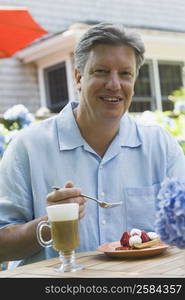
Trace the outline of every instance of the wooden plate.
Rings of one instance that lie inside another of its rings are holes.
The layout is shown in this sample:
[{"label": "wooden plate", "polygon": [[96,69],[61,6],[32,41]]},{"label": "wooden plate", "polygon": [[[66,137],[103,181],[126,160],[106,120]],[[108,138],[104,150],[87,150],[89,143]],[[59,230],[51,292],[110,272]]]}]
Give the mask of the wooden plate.
[{"label": "wooden plate", "polygon": [[136,257],[143,257],[154,256],[160,254],[166,250],[169,246],[164,243],[160,241],[155,245],[149,248],[138,249],[128,250],[115,250],[116,247],[120,247],[120,241],[116,241],[111,243],[107,243],[100,245],[97,249],[98,251],[103,252],[107,255],[111,257],[123,258]]}]

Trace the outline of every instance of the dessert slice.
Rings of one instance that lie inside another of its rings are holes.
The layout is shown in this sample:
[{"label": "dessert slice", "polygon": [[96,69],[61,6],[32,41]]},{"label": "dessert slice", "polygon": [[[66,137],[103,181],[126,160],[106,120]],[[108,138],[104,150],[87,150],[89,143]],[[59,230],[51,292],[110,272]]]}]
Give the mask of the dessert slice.
[{"label": "dessert slice", "polygon": [[151,247],[156,244],[160,241],[159,238],[158,234],[155,232],[148,232],[142,231],[141,235],[142,243],[136,243],[134,244],[134,248],[140,249],[144,248],[148,248]]},{"label": "dessert slice", "polygon": [[151,247],[156,244],[160,241],[159,238],[157,238],[152,240],[151,240],[147,242],[141,243],[136,243],[132,246],[135,248],[140,249],[147,248]]},{"label": "dessert slice", "polygon": [[136,229],[138,228],[134,228],[129,232],[125,231],[122,236],[120,240],[120,247],[117,247],[116,250],[127,250],[138,249],[149,248],[156,244],[160,241],[158,234],[155,232],[145,232],[144,230]]}]

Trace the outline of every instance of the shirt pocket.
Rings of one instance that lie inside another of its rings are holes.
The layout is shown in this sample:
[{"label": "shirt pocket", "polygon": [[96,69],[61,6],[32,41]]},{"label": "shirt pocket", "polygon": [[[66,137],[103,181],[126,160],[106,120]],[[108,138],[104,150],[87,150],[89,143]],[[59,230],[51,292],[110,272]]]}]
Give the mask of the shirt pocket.
[{"label": "shirt pocket", "polygon": [[133,187],[125,188],[125,196],[126,206],[125,204],[126,212],[126,216],[127,230],[129,231],[133,228],[138,228],[147,231],[155,231],[155,226],[154,228],[155,220],[155,213],[156,211],[155,206],[157,195],[159,191],[160,187],[160,184],[153,184],[155,185],[139,188]]}]

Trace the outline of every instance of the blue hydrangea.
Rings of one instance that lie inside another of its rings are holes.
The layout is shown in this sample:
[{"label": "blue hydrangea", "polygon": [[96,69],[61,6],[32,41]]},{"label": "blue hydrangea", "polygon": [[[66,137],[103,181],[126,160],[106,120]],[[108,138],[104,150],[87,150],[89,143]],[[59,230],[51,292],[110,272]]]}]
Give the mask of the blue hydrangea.
[{"label": "blue hydrangea", "polygon": [[157,200],[156,227],[156,231],[160,236],[161,240],[170,245],[178,246],[176,247],[185,249],[185,181],[180,181],[174,178],[168,179],[164,181],[159,192]]},{"label": "blue hydrangea", "polygon": [[22,128],[31,125],[29,124],[35,121],[35,119],[31,113],[30,114],[28,110],[24,105],[20,104],[17,104],[19,105],[15,105],[7,110],[4,114],[3,116],[5,120],[11,120],[18,121],[21,127]]},{"label": "blue hydrangea", "polygon": [[5,141],[4,135],[1,135],[0,133],[0,143],[4,143]]}]

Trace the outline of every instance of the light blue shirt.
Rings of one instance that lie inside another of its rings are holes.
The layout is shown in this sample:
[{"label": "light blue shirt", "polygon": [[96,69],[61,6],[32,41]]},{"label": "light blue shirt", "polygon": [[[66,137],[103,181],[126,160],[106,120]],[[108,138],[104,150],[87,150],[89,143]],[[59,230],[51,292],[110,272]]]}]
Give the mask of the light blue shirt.
[{"label": "light blue shirt", "polygon": [[[174,138],[160,127],[156,125],[148,125],[140,124],[125,114],[121,120],[119,132],[114,139],[102,159],[88,144],[81,135],[71,109],[78,103],[69,103],[57,116],[47,119],[21,131],[15,139],[11,142],[4,155],[0,165],[0,227],[4,227],[10,224],[21,224],[46,214],[46,197],[54,184],[63,188],[67,180],[72,180],[75,186],[80,187],[83,193],[110,202],[117,202],[122,201],[122,206],[113,208],[101,208],[93,201],[87,200],[85,217],[79,221],[80,239],[80,246],[76,251],[88,251],[95,250],[102,243],[120,240],[124,231],[138,228],[148,231],[154,231],[155,207],[155,200],[162,181],[167,177],[184,177],[185,171],[185,157],[180,147]],[[29,263],[59,255],[53,248],[42,248],[40,252],[24,259],[21,264]]]}]

